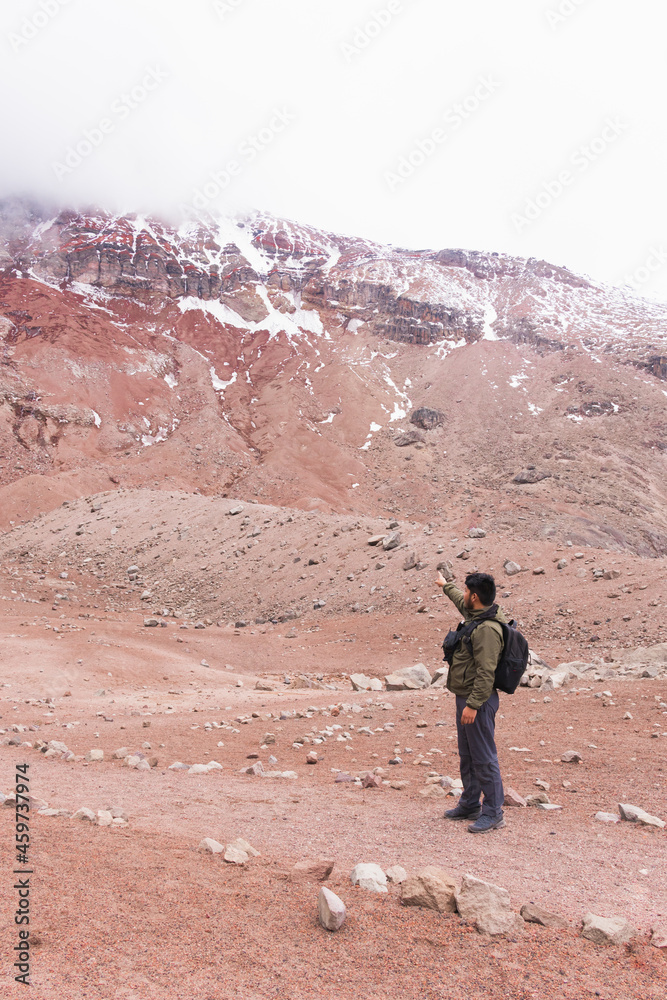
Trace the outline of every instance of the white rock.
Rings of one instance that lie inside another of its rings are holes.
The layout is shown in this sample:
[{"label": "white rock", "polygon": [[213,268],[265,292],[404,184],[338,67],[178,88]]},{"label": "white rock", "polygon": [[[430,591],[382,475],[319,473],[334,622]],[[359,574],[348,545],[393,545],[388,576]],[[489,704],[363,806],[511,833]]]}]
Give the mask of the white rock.
[{"label": "white rock", "polygon": [[85,755],[85,760],[89,762],[98,762],[104,760],[104,754],[103,750],[99,749],[92,749]]},{"label": "white rock", "polygon": [[259,851],[258,851],[248,842],[242,838],[237,838],[228,844],[228,848],[233,848],[244,852],[250,857],[257,857],[261,856]]},{"label": "white rock", "polygon": [[637,933],[636,929],[623,918],[603,918],[588,911],[583,918],[582,936],[600,945],[605,944],[619,945],[629,942]]},{"label": "white rock", "polygon": [[74,813],[71,817],[73,819],[83,820],[88,821],[92,823],[96,823],[96,814],[90,809],[86,807],[82,807]]},{"label": "white rock", "polygon": [[208,773],[208,765],[200,764],[193,764],[188,770],[188,774],[203,774]]},{"label": "white rock", "polygon": [[234,847],[228,846],[224,851],[223,858],[225,862],[238,865],[244,865],[249,860],[249,856],[246,852]]},{"label": "white rock", "polygon": [[475,924],[480,932],[492,935],[518,931],[522,929],[523,919],[511,909],[509,892],[505,889],[477,879],[469,875],[464,875],[460,889],[456,893],[457,908],[463,920]]},{"label": "white rock", "polygon": [[206,853],[217,854],[225,852],[222,844],[211,838],[203,838],[198,846],[198,850]]},{"label": "white rock", "polygon": [[602,822],[609,823],[618,823],[620,819],[619,815],[601,811],[595,814],[595,819]]},{"label": "white rock", "polygon": [[318,915],[321,925],[326,929],[330,931],[338,931],[346,919],[346,909],[341,899],[329,889],[322,887],[318,897]]},{"label": "white rock", "polygon": [[102,827],[111,826],[113,821],[113,817],[110,811],[104,810],[98,810],[97,815],[97,825]]},{"label": "white rock", "polygon": [[430,687],[431,683],[431,675],[426,666],[422,663],[418,663],[413,666],[400,669],[386,676],[385,679],[387,690],[416,690]]},{"label": "white rock", "polygon": [[619,811],[622,819],[626,821],[639,823],[645,825],[656,827],[662,829],[666,826],[665,822],[657,817],[651,815],[639,807],[632,805],[619,803]]},{"label": "white rock", "polygon": [[112,753],[112,759],[117,759],[124,760],[130,753],[130,749],[125,747],[118,749]]},{"label": "white rock", "polygon": [[387,893],[387,878],[384,872],[378,865],[370,863],[359,863],[354,868],[350,876],[353,885],[357,885],[372,892],[383,893]]}]

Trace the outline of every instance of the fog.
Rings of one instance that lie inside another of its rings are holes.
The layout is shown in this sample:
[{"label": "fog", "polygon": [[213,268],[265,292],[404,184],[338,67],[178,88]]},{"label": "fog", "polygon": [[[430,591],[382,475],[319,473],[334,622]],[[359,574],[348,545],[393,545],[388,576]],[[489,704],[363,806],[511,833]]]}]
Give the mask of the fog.
[{"label": "fog", "polygon": [[631,283],[640,294],[667,298],[667,209],[663,191],[667,163],[663,100],[665,14],[655,0],[554,0],[471,0],[464,4],[443,0],[188,0],[6,0],[0,11],[2,109],[0,197],[24,195],[64,206],[98,205],[111,211],[153,213],[174,219],[203,210],[232,214],[258,209],[320,227],[413,248],[461,247],[543,258],[615,284]]}]

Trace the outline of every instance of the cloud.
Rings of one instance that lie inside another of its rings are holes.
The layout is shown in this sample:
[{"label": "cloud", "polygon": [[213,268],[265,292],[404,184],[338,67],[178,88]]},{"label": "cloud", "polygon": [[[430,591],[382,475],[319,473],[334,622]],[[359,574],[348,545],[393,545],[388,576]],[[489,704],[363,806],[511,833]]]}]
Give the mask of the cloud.
[{"label": "cloud", "polygon": [[[257,208],[323,227],[413,247],[460,246],[546,258],[608,280],[620,280],[666,238],[667,210],[660,195],[667,151],[654,123],[662,120],[661,32],[641,30],[655,15],[649,0],[639,0],[630,16],[622,0],[515,0],[510,9],[491,0],[462,5],[449,0],[340,0],[336,3],[290,0],[100,0],[27,0],[3,5],[0,12],[0,81],[4,92],[0,197],[23,192],[64,205],[98,204],[116,211],[140,211],[172,216],[201,201],[225,215]],[[589,139],[611,114],[628,122],[627,136],[587,171],[535,223],[518,233],[511,215],[553,179],[579,145]],[[438,129],[448,111],[467,100],[484,77],[499,80],[499,90],[444,140],[406,182],[391,188],[384,176]],[[644,291],[667,294],[667,272],[657,271]],[[630,45],[633,33],[641,34],[641,44]]]}]

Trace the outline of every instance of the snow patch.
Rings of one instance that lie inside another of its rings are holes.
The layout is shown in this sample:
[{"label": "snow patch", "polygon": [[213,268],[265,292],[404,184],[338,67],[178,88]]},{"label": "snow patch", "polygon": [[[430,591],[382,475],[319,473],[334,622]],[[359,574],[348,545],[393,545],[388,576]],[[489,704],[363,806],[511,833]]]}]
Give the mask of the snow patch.
[{"label": "snow patch", "polygon": [[169,373],[164,376],[164,380],[171,389],[175,389],[179,383],[173,375]]},{"label": "snow patch", "polygon": [[214,390],[224,393],[225,389],[237,381],[237,373],[233,372],[231,379],[225,382],[219,378],[214,367],[210,367],[210,371],[211,379]]},{"label": "snow patch", "polygon": [[543,408],[541,408],[532,403],[528,403],[528,407],[531,413],[536,416],[543,412]]},{"label": "snow patch", "polygon": [[97,428],[101,427],[102,421],[100,416],[95,410],[92,411],[95,424]]},{"label": "snow patch", "polygon": [[499,338],[493,329],[492,325],[497,318],[497,313],[493,306],[489,304],[485,309],[484,314],[484,331],[483,340],[494,341],[498,341]]}]

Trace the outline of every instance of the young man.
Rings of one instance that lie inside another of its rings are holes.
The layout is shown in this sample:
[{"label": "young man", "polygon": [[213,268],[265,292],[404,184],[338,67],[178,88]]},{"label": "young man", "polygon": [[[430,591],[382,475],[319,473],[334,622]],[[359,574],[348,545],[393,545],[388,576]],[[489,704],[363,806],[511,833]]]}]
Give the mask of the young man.
[{"label": "young man", "polygon": [[[495,717],[499,704],[498,692],[494,688],[494,675],[503,647],[503,631],[498,622],[507,622],[503,612],[494,604],[496,589],[493,577],[483,573],[473,573],[466,577],[463,593],[439,573],[437,584],[455,605],[467,624],[495,609],[495,613],[486,618],[472,631],[469,641],[462,640],[455,650],[446,685],[456,695],[456,716],[461,779],[463,783],[463,792],[457,806],[445,812],[445,818],[453,820],[474,820],[467,828],[472,833],[483,833],[502,828],[505,824],[503,814],[504,794],[495,742]],[[483,803],[480,807],[480,797],[483,792]]]}]

